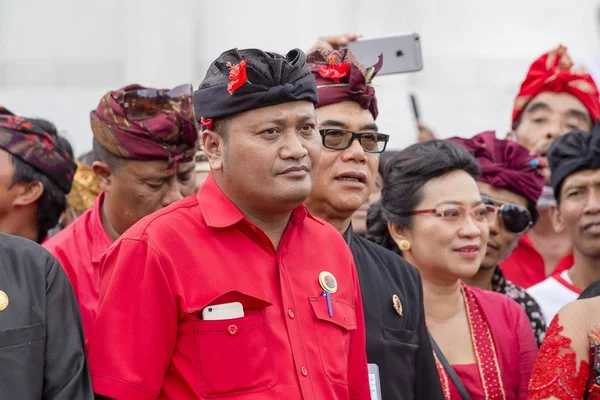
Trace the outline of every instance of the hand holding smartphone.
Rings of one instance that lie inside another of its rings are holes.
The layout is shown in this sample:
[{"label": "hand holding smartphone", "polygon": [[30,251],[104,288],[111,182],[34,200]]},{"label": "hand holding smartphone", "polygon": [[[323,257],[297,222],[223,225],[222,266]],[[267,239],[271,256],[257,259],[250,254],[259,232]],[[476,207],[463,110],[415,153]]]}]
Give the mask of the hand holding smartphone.
[{"label": "hand holding smartphone", "polygon": [[423,67],[422,53],[421,49],[420,38],[417,33],[411,33],[409,34],[398,34],[389,36],[372,38],[361,38],[348,44],[347,48],[352,51],[360,63],[367,66],[373,65],[377,63],[379,55],[383,54],[383,65],[378,75],[394,74],[420,71]]}]

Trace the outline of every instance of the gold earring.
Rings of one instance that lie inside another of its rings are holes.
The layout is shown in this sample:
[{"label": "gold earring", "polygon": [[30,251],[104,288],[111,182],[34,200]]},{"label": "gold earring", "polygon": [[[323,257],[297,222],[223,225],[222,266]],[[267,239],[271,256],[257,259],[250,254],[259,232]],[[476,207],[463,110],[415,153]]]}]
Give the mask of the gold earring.
[{"label": "gold earring", "polygon": [[408,251],[411,247],[411,243],[407,240],[401,240],[398,245],[399,249],[402,251]]}]

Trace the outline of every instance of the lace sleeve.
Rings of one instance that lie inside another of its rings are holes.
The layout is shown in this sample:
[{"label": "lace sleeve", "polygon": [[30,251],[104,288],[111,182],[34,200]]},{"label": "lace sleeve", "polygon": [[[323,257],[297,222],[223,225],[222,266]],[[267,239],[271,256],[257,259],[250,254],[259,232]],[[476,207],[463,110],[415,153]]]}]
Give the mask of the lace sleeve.
[{"label": "lace sleeve", "polygon": [[590,347],[591,373],[588,383],[588,400],[596,400],[600,399],[600,327],[596,326],[591,331],[589,335]]},{"label": "lace sleeve", "polygon": [[572,339],[562,335],[563,327],[559,321],[559,315],[557,315],[548,328],[544,342],[539,352],[538,358],[534,366],[532,378],[529,383],[529,389],[528,400],[539,400],[553,398],[561,400],[582,400],[584,396],[590,372],[590,367],[587,361],[582,360],[577,369],[577,354],[571,347]]}]

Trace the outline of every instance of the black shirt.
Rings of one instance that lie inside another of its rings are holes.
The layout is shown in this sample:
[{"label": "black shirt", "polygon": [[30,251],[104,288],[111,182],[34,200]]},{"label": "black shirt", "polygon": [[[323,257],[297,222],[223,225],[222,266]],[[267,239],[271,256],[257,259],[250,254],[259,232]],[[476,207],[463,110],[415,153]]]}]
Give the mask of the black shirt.
[{"label": "black shirt", "polygon": [[0,234],[0,327],[0,399],[37,400],[43,399],[64,400],[92,400],[93,394],[85,353],[85,347],[77,302],[69,281],[56,259],[40,246],[24,238]]},{"label": "black shirt", "polygon": [[[362,295],[366,329],[368,362],[379,366],[383,400],[400,400],[409,399],[424,400],[444,398],[425,322],[421,277],[418,270],[398,255],[353,233],[350,226],[344,237],[353,254],[357,268]],[[400,299],[402,315],[395,309],[393,299],[394,294]]]}]

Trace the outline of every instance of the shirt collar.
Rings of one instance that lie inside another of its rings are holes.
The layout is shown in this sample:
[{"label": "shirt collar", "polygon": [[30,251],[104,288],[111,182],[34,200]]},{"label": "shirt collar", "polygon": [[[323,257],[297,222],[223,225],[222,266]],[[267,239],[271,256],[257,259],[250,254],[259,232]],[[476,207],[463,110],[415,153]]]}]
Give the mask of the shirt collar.
[{"label": "shirt collar", "polygon": [[344,239],[348,246],[351,246],[353,233],[352,228],[352,224],[350,223],[348,228],[344,234],[343,235]]},{"label": "shirt collar", "polygon": [[519,241],[519,245],[522,246],[526,247],[529,249],[534,251],[539,254],[533,243],[528,237],[527,233],[526,233],[522,235]]},{"label": "shirt collar", "polygon": [[[223,192],[210,173],[197,195],[197,200],[202,214],[208,226],[215,228],[223,228],[235,225],[243,220],[248,221],[245,216],[239,209]],[[300,205],[293,210],[290,217],[290,221],[298,226],[306,217],[313,219],[323,225],[323,222],[312,216],[304,205]]]},{"label": "shirt collar", "polygon": [[503,293],[505,288],[507,284],[507,282],[500,268],[501,267],[496,266],[494,272],[492,279],[492,289],[493,291]]},{"label": "shirt collar", "polygon": [[101,258],[105,251],[109,248],[113,241],[111,239],[105,229],[102,221],[101,208],[104,198],[104,192],[101,192],[97,197],[91,210],[90,223],[90,229],[92,236],[91,240],[92,244],[92,263],[95,264],[99,263]]}]

